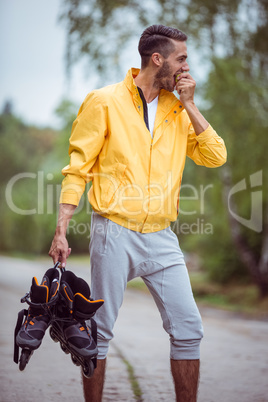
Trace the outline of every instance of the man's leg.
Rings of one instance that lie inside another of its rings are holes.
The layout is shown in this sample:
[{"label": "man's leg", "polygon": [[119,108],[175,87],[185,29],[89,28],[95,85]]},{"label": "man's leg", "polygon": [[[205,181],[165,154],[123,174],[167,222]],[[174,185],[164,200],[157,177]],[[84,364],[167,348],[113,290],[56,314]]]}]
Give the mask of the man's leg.
[{"label": "man's leg", "polygon": [[96,402],[100,402],[102,395],[105,377],[105,364],[110,340],[113,338],[113,327],[117,317],[119,309],[123,301],[124,292],[127,284],[129,265],[129,256],[132,245],[125,238],[127,230],[111,221],[95,213],[92,216],[90,248],[91,278],[91,295],[94,300],[104,299],[104,304],[96,313],[94,319],[97,325],[98,339],[98,358],[97,367],[91,379],[83,378],[85,401]]},{"label": "man's leg", "polygon": [[[200,360],[199,345],[203,334],[200,316],[197,309],[191,299],[187,297],[187,293],[190,297],[190,292],[186,292],[186,285],[183,290],[178,285],[177,290],[177,296],[172,298],[170,293],[163,289],[166,287],[171,288],[176,282],[175,278],[168,278],[169,274],[168,272],[173,270],[165,270],[161,283],[169,286],[162,286],[162,293],[160,289],[157,295],[152,287],[153,280],[151,276],[149,287],[154,297],[160,311],[163,321],[164,329],[170,334],[171,348],[171,370],[174,382],[176,397],[176,402],[196,402],[198,387]],[[184,296],[183,302],[180,296]],[[182,284],[186,284],[182,279]],[[181,270],[177,269],[178,273]]]},{"label": "man's leg", "polygon": [[98,359],[97,364],[97,366],[92,377],[91,378],[87,378],[83,375],[82,374],[83,381],[83,385],[85,402],[101,402],[102,398],[104,382],[105,375],[106,359],[101,359],[103,360]]},{"label": "man's leg", "polygon": [[193,296],[187,268],[185,264],[184,258],[179,246],[177,238],[170,229],[150,234],[151,239],[149,243],[151,247],[149,254],[150,265],[155,267],[154,272],[142,277],[154,298],[160,312],[163,322],[163,327],[169,335],[171,348],[170,353],[171,365],[171,369],[174,380],[177,397],[177,401],[182,402],[191,402],[196,400],[199,373],[200,343],[203,336],[203,331],[201,318]]},{"label": "man's leg", "polygon": [[197,402],[197,396],[199,376],[199,372],[200,360],[175,360],[171,359],[171,370],[174,382],[176,395],[176,402]]},{"label": "man's leg", "polygon": [[174,382],[177,402],[196,402],[198,387],[200,357],[199,346],[203,335],[201,319],[192,295],[188,277],[183,266],[171,267],[160,272],[143,278],[154,298],[161,314],[164,328],[170,336],[171,348],[171,370]]}]

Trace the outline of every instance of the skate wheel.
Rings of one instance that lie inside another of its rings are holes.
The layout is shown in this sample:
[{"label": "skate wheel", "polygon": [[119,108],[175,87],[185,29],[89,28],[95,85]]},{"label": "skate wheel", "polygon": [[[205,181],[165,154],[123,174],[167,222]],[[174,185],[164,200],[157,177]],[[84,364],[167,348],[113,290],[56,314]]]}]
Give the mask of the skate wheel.
[{"label": "skate wheel", "polygon": [[60,344],[62,351],[63,349],[64,353],[69,354],[70,352],[67,348],[63,343]]},{"label": "skate wheel", "polygon": [[77,366],[80,366],[81,365],[78,359],[73,355],[71,355],[72,362]]},{"label": "skate wheel", "polygon": [[19,362],[19,370],[22,371],[24,370],[27,364],[28,363],[32,353],[34,353],[33,352],[27,349],[23,349],[21,353],[20,359]]},{"label": "skate wheel", "polygon": [[49,331],[51,339],[55,342],[58,342],[58,340],[52,327],[50,327]]},{"label": "skate wheel", "polygon": [[83,367],[83,375],[87,378],[91,378],[93,376],[94,370],[94,365],[91,359],[88,363],[87,361],[85,367]]}]

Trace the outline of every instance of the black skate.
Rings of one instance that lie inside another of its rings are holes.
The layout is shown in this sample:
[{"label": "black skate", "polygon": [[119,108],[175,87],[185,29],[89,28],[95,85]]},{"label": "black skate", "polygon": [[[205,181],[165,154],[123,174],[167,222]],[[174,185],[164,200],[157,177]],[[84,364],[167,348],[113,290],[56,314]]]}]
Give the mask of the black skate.
[{"label": "black skate", "polygon": [[[97,310],[104,302],[103,300],[97,300],[95,301],[90,298],[90,289],[88,285],[83,279],[78,277],[72,271],[63,271],[60,283],[59,298],[55,311],[55,315],[50,328],[50,336],[55,342],[59,341],[63,352],[71,354],[71,358],[74,364],[82,367],[84,376],[91,377],[96,367],[96,359],[98,351],[97,346],[97,331],[96,324],[93,318],[92,318]],[[86,320],[90,320],[90,329],[86,323]]]},{"label": "black skate", "polygon": [[[18,313],[18,317],[14,335],[14,362],[19,364],[19,370],[24,370],[34,350],[40,347],[43,338],[52,318],[53,312],[53,306],[56,302],[58,297],[59,279],[59,272],[55,268],[57,265],[53,268],[48,269],[44,275],[40,285],[39,285],[35,276],[32,280],[32,285],[29,293],[28,293],[20,300],[29,304],[28,310],[22,310]],[[19,360],[19,348],[22,348],[22,351]],[[25,321],[22,320],[25,315]]]}]

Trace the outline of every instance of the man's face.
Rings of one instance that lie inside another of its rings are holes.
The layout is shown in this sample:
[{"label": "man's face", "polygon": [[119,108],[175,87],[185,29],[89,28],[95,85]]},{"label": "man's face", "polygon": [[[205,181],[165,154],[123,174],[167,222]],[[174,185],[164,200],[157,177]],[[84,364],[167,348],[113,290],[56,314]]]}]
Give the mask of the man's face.
[{"label": "man's face", "polygon": [[162,65],[159,69],[155,77],[154,85],[160,89],[164,89],[170,92],[173,92],[176,84],[175,79],[178,74],[190,70],[187,61],[187,49],[186,42],[176,41],[177,40],[172,40],[176,49],[169,55],[167,59],[165,59]]}]

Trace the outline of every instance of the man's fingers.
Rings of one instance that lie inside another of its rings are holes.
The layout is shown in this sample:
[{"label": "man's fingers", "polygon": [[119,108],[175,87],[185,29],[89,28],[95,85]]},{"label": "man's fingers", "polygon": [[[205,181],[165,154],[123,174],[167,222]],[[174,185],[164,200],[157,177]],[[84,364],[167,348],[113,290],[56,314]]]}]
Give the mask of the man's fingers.
[{"label": "man's fingers", "polygon": [[191,74],[190,76],[189,72],[183,72],[179,74],[178,74],[176,78],[177,82],[184,78],[191,79],[192,79]]},{"label": "man's fingers", "polygon": [[50,249],[49,254],[49,255],[52,259],[54,264],[56,264],[57,261],[59,261],[59,253],[55,250],[57,249]]},{"label": "man's fingers", "polygon": [[66,264],[67,254],[64,252],[63,251],[59,260],[61,263],[62,268],[65,268]]},{"label": "man's fingers", "polygon": [[61,262],[61,266],[64,268],[65,268],[67,259],[69,256],[71,252],[71,248],[68,248],[66,252],[66,249],[61,250],[59,258],[58,262],[59,261]]},{"label": "man's fingers", "polygon": [[196,86],[196,82],[194,80],[185,78],[182,78],[181,80],[177,82],[177,87],[187,86],[191,87],[195,87]]},{"label": "man's fingers", "polygon": [[71,252],[71,248],[69,248],[68,243],[66,237],[62,236],[55,236],[53,240],[49,251],[49,256],[53,259],[54,265],[57,261],[61,263],[62,267],[66,267],[66,261],[69,256]]}]

